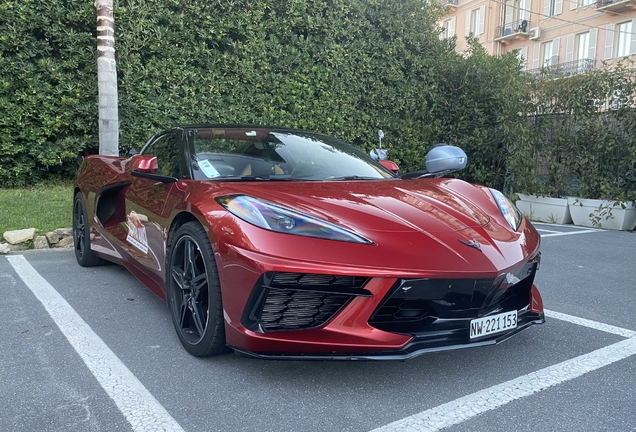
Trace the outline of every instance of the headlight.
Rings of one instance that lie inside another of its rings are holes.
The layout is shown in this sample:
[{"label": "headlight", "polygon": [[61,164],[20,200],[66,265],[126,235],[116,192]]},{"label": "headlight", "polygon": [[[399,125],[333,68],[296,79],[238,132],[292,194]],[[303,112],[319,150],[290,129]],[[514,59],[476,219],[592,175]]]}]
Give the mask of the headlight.
[{"label": "headlight", "polygon": [[266,201],[243,195],[233,195],[229,196],[217,197],[216,201],[234,215],[252,224],[267,230],[283,233],[325,239],[367,244],[374,243],[348,230],[323,220],[299,213],[295,211]]},{"label": "headlight", "polygon": [[522,214],[512,202],[499,191],[491,188],[489,189],[498,206],[501,213],[506,220],[515,231],[516,231],[521,223],[522,219]]}]

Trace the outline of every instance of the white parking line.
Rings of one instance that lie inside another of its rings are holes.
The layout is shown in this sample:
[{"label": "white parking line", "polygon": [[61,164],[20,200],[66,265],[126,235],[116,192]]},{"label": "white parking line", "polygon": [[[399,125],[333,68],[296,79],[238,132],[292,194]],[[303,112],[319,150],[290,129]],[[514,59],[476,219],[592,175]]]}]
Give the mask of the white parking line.
[{"label": "white parking line", "polygon": [[540,222],[532,222],[532,225],[541,225],[557,227],[564,228],[575,228],[584,230],[597,231],[601,231],[598,229],[589,227],[585,227],[576,225],[569,225]]},{"label": "white parking line", "polygon": [[517,378],[466,396],[376,429],[372,432],[392,432],[396,431],[423,432],[437,431],[465,421],[483,413],[500,407],[515,400],[525,397],[593,371],[636,354],[636,338],[630,338],[617,343]]},{"label": "white parking line", "polygon": [[28,262],[23,255],[7,257],[12,267],[44,307],[102,387],[111,398],[136,432],[164,431],[179,432],[183,430],[180,426],[155,398],[66,301]]},{"label": "white parking line", "polygon": [[636,336],[636,331],[626,329],[602,323],[554,311],[548,310],[544,310],[546,316],[552,318],[568,322],[601,331],[622,336],[628,338]]},{"label": "white parking line", "polygon": [[628,339],[540,370],[471,394],[397,421],[373,430],[372,432],[394,432],[398,431],[419,432],[434,432],[461,423],[485,412],[493,410],[513,401],[525,397],[593,371],[636,354],[636,332],[629,330],[597,322],[560,313],[546,310],[546,316],[602,331],[627,337]]},{"label": "white parking line", "polygon": [[590,233],[601,232],[600,230],[593,230],[588,229],[584,230],[567,232],[552,233],[543,235],[541,235],[541,238],[551,237],[560,236],[574,235],[581,234],[586,234]]}]

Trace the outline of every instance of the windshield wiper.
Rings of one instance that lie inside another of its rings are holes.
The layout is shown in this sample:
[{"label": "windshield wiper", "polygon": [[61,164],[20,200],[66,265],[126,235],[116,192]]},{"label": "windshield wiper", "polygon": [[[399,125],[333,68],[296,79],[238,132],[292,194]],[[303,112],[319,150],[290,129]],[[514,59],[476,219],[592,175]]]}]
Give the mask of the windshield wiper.
[{"label": "windshield wiper", "polygon": [[259,176],[248,175],[244,176],[226,176],[213,178],[212,180],[229,181],[306,181],[303,179],[288,177],[281,177],[263,176]]},{"label": "windshield wiper", "polygon": [[380,180],[384,178],[373,177],[367,176],[352,175],[348,175],[350,176],[346,176],[336,177],[325,179],[328,180],[342,181],[355,180]]}]

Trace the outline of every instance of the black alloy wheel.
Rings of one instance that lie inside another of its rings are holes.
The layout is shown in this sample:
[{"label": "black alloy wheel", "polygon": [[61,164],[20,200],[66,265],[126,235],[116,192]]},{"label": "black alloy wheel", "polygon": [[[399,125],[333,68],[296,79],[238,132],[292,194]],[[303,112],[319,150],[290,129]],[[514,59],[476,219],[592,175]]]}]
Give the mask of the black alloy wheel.
[{"label": "black alloy wheel", "polygon": [[82,193],[79,192],[75,195],[73,207],[73,220],[72,224],[73,228],[73,233],[74,247],[76,259],[79,265],[85,267],[90,267],[100,265],[106,262],[95,255],[90,247],[90,234],[87,213]]},{"label": "black alloy wheel", "polygon": [[225,350],[225,335],[219,278],[211,246],[204,229],[198,222],[188,222],[178,229],[169,247],[169,261],[166,270],[166,280],[167,298],[173,322],[178,336],[185,349],[194,356],[205,357],[220,354]]}]

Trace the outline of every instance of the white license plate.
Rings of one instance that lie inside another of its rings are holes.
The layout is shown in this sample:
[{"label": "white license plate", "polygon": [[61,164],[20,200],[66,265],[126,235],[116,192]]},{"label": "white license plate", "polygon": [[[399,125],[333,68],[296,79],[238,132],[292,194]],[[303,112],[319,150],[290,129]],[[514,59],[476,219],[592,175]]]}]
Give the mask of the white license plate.
[{"label": "white license plate", "polygon": [[470,325],[470,339],[479,338],[484,336],[491,335],[508,331],[517,327],[517,310],[507,312],[471,320]]}]

